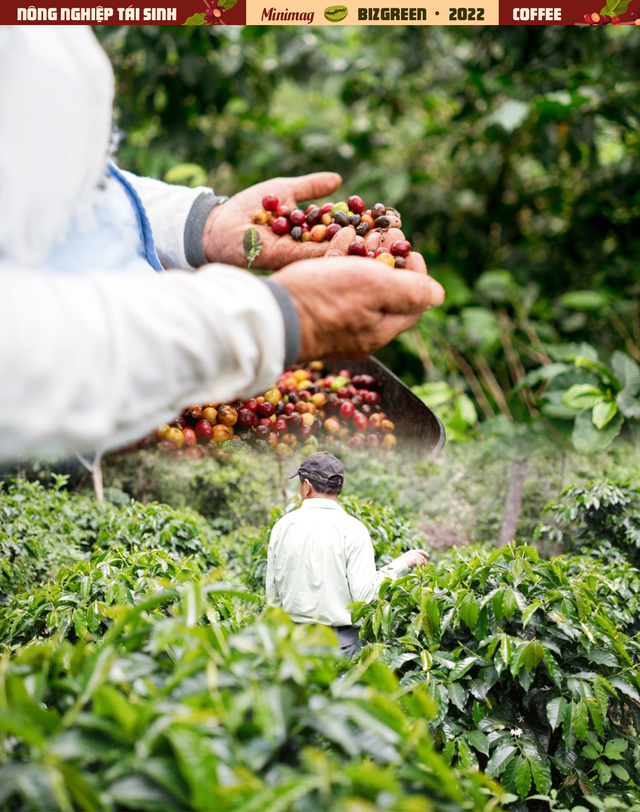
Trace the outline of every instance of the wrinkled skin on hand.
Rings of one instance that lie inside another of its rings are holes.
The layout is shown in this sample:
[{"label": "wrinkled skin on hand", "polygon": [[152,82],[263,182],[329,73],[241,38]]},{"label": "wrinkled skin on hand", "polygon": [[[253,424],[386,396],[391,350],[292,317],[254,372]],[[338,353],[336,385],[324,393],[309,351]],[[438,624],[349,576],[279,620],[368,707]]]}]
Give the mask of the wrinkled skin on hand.
[{"label": "wrinkled skin on hand", "polygon": [[[322,358],[362,359],[367,357],[405,330],[413,326],[424,311],[441,304],[444,300],[444,290],[438,282],[428,276],[422,255],[413,252],[407,257],[405,270],[393,269],[374,259],[346,256],[348,246],[356,238],[354,229],[347,227],[342,229],[331,242],[325,258],[294,263],[270,277],[289,291],[299,315],[302,341],[299,362]],[[369,237],[370,246],[380,241],[386,236],[378,233]],[[394,235],[388,233],[385,240],[391,242]]]}]

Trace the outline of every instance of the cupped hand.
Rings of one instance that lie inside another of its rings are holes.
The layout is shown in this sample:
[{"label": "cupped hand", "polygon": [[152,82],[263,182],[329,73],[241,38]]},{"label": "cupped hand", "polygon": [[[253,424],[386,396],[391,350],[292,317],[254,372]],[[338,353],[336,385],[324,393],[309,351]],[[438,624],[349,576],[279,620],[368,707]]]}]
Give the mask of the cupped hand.
[{"label": "cupped hand", "polygon": [[295,178],[277,178],[257,184],[233,196],[226,202],[213,208],[208,216],[203,235],[204,252],[210,262],[220,262],[243,268],[247,266],[243,243],[244,232],[252,226],[258,230],[263,246],[261,253],[252,264],[252,268],[276,270],[296,261],[323,256],[328,248],[326,242],[317,243],[312,241],[300,242],[294,241],[289,235],[277,236],[268,225],[257,226],[252,223],[252,215],[262,208],[262,198],[268,194],[276,195],[280,204],[293,208],[303,201],[319,199],[332,194],[343,183],[339,174],[331,172],[319,172]]},{"label": "cupped hand", "polygon": [[423,258],[414,252],[407,257],[405,270],[393,269],[374,259],[345,256],[348,246],[355,238],[355,231],[349,227],[341,230],[331,243],[327,257],[294,263],[270,277],[290,292],[299,317],[302,341],[299,362],[322,358],[362,359],[367,357],[405,330],[413,326],[424,311],[441,304],[444,300],[444,290],[440,284],[428,276]]}]

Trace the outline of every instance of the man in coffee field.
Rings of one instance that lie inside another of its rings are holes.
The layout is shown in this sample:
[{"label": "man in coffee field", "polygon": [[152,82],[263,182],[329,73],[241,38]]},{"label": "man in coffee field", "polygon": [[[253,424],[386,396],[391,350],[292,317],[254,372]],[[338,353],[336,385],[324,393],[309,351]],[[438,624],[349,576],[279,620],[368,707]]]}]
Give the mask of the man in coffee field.
[{"label": "man in coffee field", "polygon": [[[246,398],[266,389],[292,363],[324,357],[365,357],[414,324],[424,310],[443,302],[442,286],[427,276],[423,258],[411,253],[403,271],[383,267],[379,261],[344,256],[355,231],[348,227],[327,247],[266,235],[260,265],[280,270],[266,282],[232,265],[246,267],[241,238],[264,191],[262,183],[227,200],[206,189],[189,189],[123,173],[110,159],[114,76],[109,61],[89,28],[70,26],[2,26],[0,34],[0,461],[28,453],[55,453],[125,444],[142,436],[192,403]],[[334,172],[268,182],[284,203],[331,193],[341,182]]]},{"label": "man in coffee field", "polygon": [[267,602],[283,608],[295,623],[315,622],[332,627],[336,631],[342,652],[347,656],[353,656],[361,646],[357,627],[352,625],[348,605],[358,601],[370,602],[376,597],[381,584],[385,578],[397,579],[415,565],[424,566],[429,555],[421,550],[410,550],[376,571],[373,545],[367,527],[354,517],[349,516],[337,501],[344,484],[344,471],[341,461],[327,452],[312,453],[289,478],[300,477],[301,508],[285,515],[273,526],[268,549],[266,585]]}]

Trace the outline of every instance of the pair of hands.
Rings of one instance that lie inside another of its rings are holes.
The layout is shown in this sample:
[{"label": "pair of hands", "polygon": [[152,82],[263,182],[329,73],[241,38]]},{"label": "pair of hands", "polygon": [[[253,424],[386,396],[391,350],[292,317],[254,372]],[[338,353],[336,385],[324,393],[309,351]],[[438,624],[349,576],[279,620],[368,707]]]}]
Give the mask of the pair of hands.
[{"label": "pair of hands", "polygon": [[[352,227],[342,228],[330,243],[297,242],[289,237],[277,237],[267,225],[259,229],[263,248],[253,267],[280,270],[270,278],[287,289],[297,309],[301,331],[300,362],[321,358],[366,358],[416,322],[422,312],[444,302],[444,289],[429,276],[422,256],[412,251],[407,259],[405,271],[395,270],[375,260],[346,255],[349,244],[357,238]],[[294,208],[300,201],[323,198],[334,193],[341,184],[341,177],[335,173],[321,172],[297,178],[279,178],[255,185],[239,193],[211,211],[203,235],[205,254],[210,261],[246,267],[243,243],[244,233],[251,223],[251,215],[262,207],[262,197],[275,193],[281,204]],[[404,237],[399,228],[392,227],[385,232],[371,231],[364,240],[371,251]]]}]

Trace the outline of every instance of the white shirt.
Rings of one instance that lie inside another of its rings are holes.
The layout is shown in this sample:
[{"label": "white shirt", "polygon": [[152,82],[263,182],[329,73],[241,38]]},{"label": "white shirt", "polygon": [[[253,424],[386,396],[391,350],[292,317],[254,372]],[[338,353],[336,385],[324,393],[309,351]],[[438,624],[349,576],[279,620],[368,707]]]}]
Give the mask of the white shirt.
[{"label": "white shirt", "polygon": [[352,625],[351,616],[347,606],[355,602],[370,602],[375,598],[382,582],[387,578],[397,579],[409,569],[400,557],[378,571],[375,566],[374,548],[368,531],[363,523],[351,516],[333,499],[315,498],[303,500],[301,508],[281,517],[272,530],[268,550],[266,591],[268,603],[282,607],[295,622],[316,621],[324,625],[341,626]]},{"label": "white shirt", "polygon": [[[24,454],[42,455],[117,446],[135,440],[192,404],[248,397],[269,387],[285,367],[285,321],[275,293],[250,273],[221,265],[208,265],[199,272],[154,273],[136,254],[135,213],[118,187],[109,182],[106,192],[100,191],[110,141],[113,72],[90,27],[0,26],[0,339],[0,461]],[[184,234],[191,209],[204,190],[169,186],[156,181],[128,176],[146,205],[161,261],[169,268],[188,269]],[[73,250],[62,250],[75,226]],[[99,216],[102,204],[108,207],[109,216]],[[96,231],[110,225],[115,231]]]}]

